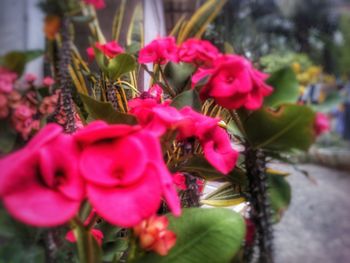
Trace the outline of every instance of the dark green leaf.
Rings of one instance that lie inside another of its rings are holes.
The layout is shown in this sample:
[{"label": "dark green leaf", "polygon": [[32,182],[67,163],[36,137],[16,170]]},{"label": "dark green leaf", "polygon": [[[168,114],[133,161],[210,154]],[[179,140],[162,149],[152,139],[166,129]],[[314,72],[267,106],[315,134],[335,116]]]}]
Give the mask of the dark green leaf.
[{"label": "dark green leaf", "polygon": [[5,121],[0,121],[0,152],[5,153],[9,153],[13,148],[15,144],[17,136],[16,132],[11,128],[9,123]]},{"label": "dark green leaf", "polygon": [[93,46],[96,62],[101,70],[102,72],[107,73],[106,68],[107,67],[106,64],[106,60],[105,56],[98,48],[94,47]]},{"label": "dark green leaf", "polygon": [[3,66],[9,70],[15,72],[19,75],[21,75],[23,72],[25,67],[26,61],[26,56],[23,52],[19,52],[13,51],[14,52],[7,53],[3,58]]},{"label": "dark green leaf", "polygon": [[283,176],[281,176],[273,174],[268,174],[268,180],[269,184],[268,195],[269,195],[271,208],[273,209],[274,213],[273,217],[274,221],[278,222],[289,205],[291,200],[291,188],[289,184]]},{"label": "dark green leaf", "polygon": [[174,64],[176,63],[169,62],[166,66],[164,70],[164,73],[167,79],[171,86],[175,91],[177,93],[179,93],[186,89],[189,84],[190,84],[190,80],[191,76],[195,70],[194,66],[190,64],[184,63]]},{"label": "dark green leaf", "polygon": [[45,261],[45,254],[43,248],[36,246],[24,246],[17,242],[8,242],[10,243],[2,244],[0,247],[0,263],[22,263],[24,262],[29,263],[44,263]]},{"label": "dark green leaf", "polygon": [[137,65],[134,57],[128,54],[124,53],[125,54],[120,54],[109,61],[108,68],[109,78],[113,80],[115,80],[122,76],[122,75],[131,71],[135,69]]},{"label": "dark green leaf", "polygon": [[144,256],[137,261],[139,263],[197,263],[201,262],[220,263],[228,263],[241,247],[245,233],[245,225],[241,216],[233,211],[228,209],[218,208],[207,209],[193,208],[183,210],[183,214],[178,218],[174,218],[173,216],[169,216],[170,222],[169,229],[175,232],[177,236],[176,245],[172,248],[167,256],[161,256],[151,253]]},{"label": "dark green leaf", "polygon": [[42,50],[31,50],[24,52],[24,53],[26,57],[26,61],[27,63],[43,55],[44,53],[44,51]]},{"label": "dark green leaf", "polygon": [[296,77],[294,72],[290,67],[286,67],[279,70],[273,73],[267,81],[267,83],[273,87],[274,89],[273,93],[269,96],[265,98],[265,105],[273,107],[278,106],[283,103],[294,103],[297,101],[299,94],[299,84]]},{"label": "dark green leaf", "polygon": [[128,247],[128,241],[125,239],[119,238],[113,242],[110,242],[103,244],[103,260],[106,261],[112,261],[118,253],[125,251]]},{"label": "dark green leaf", "polygon": [[172,106],[178,109],[181,109],[186,106],[189,106],[195,110],[199,112],[201,111],[201,107],[202,107],[198,92],[194,89],[190,89],[181,93],[174,98],[171,104],[171,106]]},{"label": "dark green leaf", "polygon": [[184,163],[177,167],[172,169],[173,172],[178,171],[187,172],[198,176],[208,181],[228,181],[243,188],[247,186],[247,179],[245,173],[240,168],[236,167],[227,175],[225,175],[216,170],[203,156],[195,156],[190,158]]},{"label": "dark green leaf", "polygon": [[281,106],[276,110],[265,108],[254,112],[244,121],[244,125],[249,141],[257,148],[263,148],[271,150],[285,151],[289,151],[293,149],[307,150],[314,141],[315,137],[314,128],[313,130],[315,114],[309,107],[300,105],[287,104]]},{"label": "dark green leaf", "polygon": [[126,124],[133,125],[137,123],[136,119],[134,116],[116,111],[113,107],[111,103],[107,102],[101,102],[94,99],[88,96],[81,94],[80,95],[82,100],[85,106],[86,111],[88,112],[90,117],[96,120],[102,120],[108,122],[106,123],[115,124]]}]

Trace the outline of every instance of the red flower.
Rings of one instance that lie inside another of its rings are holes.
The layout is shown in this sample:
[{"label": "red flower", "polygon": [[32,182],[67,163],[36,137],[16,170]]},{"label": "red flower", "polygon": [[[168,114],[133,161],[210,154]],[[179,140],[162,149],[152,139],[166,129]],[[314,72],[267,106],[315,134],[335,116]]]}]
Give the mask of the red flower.
[{"label": "red flower", "polygon": [[148,219],[143,221],[138,225],[134,228],[134,232],[139,238],[141,247],[146,250],[152,250],[159,254],[163,256],[167,255],[169,250],[175,245],[176,241],[176,235],[171,231],[167,230],[168,224],[168,218],[164,216],[153,216]]},{"label": "red flower", "polygon": [[175,108],[170,106],[167,104],[160,104],[154,99],[143,99],[137,98],[130,101],[129,102],[130,113],[136,116],[141,126],[142,126],[153,132],[155,135],[159,136],[163,135],[166,131],[170,129],[174,129],[181,123],[185,124],[188,123],[188,119],[184,118],[182,114]]},{"label": "red flower", "polygon": [[[95,46],[98,49],[106,56],[111,59],[124,52],[124,50],[116,41],[112,41],[105,44],[96,43]],[[91,47],[90,47],[86,50],[90,60],[93,60],[95,57],[95,53],[93,48]]]},{"label": "red flower", "polygon": [[201,80],[208,76],[209,79],[200,92],[201,99],[213,98],[217,104],[229,109],[236,109],[242,107],[251,110],[255,110],[261,107],[263,102],[263,98],[271,94],[273,89],[264,82],[268,76],[265,74],[254,69],[250,62],[244,58],[236,55],[225,55],[218,58],[215,62],[213,68],[207,69],[201,69],[193,76],[192,81],[194,86]]},{"label": "red flower", "polygon": [[48,76],[44,78],[43,81],[43,85],[47,87],[49,87],[53,85],[55,83],[54,79],[49,76]]},{"label": "red flower", "polygon": [[87,4],[93,5],[96,9],[100,9],[105,8],[105,1],[103,0],[85,0],[83,1]]},{"label": "red flower", "polygon": [[234,151],[231,145],[230,139],[226,131],[219,127],[218,124],[219,120],[201,114],[194,111],[189,107],[185,107],[180,111],[185,117],[189,117],[191,121],[189,122],[193,125],[185,125],[179,126],[179,138],[182,139],[190,137],[196,137],[202,145],[204,154],[209,163],[219,171],[225,174],[231,171],[234,167],[238,158],[238,152]]},{"label": "red flower", "polygon": [[173,179],[174,183],[178,189],[183,190],[187,190],[186,179],[185,175],[179,172],[173,175]]},{"label": "red flower", "polygon": [[197,39],[189,39],[183,43],[180,47],[178,53],[180,61],[186,62],[188,63],[192,63],[198,66],[211,66],[213,62],[220,54],[217,48],[210,43],[209,41]]},{"label": "red flower", "polygon": [[161,149],[158,139],[151,133],[136,126],[120,125],[109,125],[100,121],[96,121],[76,133],[75,138],[80,142],[83,147],[80,163],[80,169],[84,178],[87,182],[87,195],[91,203],[96,210],[98,214],[111,223],[124,227],[130,227],[136,225],[146,218],[156,213],[161,203],[162,195],[175,215],[180,215],[180,206],[178,197],[172,181],[172,178],[163,160]]},{"label": "red flower", "polygon": [[320,112],[317,112],[316,114],[314,126],[314,130],[316,135],[318,136],[329,131],[330,129],[330,122],[328,116]]},{"label": "red flower", "polygon": [[17,219],[27,224],[43,227],[50,227],[63,224],[75,216],[79,209],[80,203],[85,197],[83,181],[79,175],[78,166],[79,151],[72,136],[63,134],[61,127],[55,124],[49,124],[44,128],[28,143],[26,147],[0,160],[0,168],[1,172],[0,181],[0,196],[4,205],[11,215]]},{"label": "red flower", "polygon": [[152,63],[165,64],[171,61],[177,62],[178,61],[177,52],[177,48],[176,44],[175,39],[174,37],[164,37],[166,38],[161,38],[153,40],[152,42],[140,50],[139,55],[139,60],[138,58],[139,63]]}]

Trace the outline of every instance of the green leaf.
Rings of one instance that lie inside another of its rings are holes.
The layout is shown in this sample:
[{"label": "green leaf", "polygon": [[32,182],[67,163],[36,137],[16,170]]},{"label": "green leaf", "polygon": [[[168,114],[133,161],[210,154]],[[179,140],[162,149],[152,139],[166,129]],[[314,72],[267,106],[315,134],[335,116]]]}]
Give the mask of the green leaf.
[{"label": "green leaf", "polygon": [[268,194],[270,201],[271,208],[273,209],[274,213],[273,218],[275,222],[281,221],[280,220],[284,211],[287,209],[290,203],[291,199],[291,187],[284,177],[279,175],[273,174],[268,174],[268,179],[269,185]]},{"label": "green leaf", "polygon": [[101,70],[102,72],[107,73],[106,68],[107,68],[106,63],[106,58],[104,54],[97,48],[93,46],[96,62]]},{"label": "green leaf", "polygon": [[121,54],[120,54],[109,61],[108,68],[109,79],[115,80],[117,79],[124,74],[129,72],[135,69],[137,65],[134,57],[131,55],[125,53]]},{"label": "green leaf", "polygon": [[173,216],[169,216],[170,222],[169,229],[175,232],[177,236],[176,245],[172,248],[167,256],[160,256],[153,253],[147,254],[136,262],[141,263],[197,263],[201,262],[220,263],[228,263],[241,247],[245,233],[245,224],[242,217],[237,213],[229,209],[217,208],[207,209],[192,208],[183,210],[183,214],[178,218],[174,218]]},{"label": "green leaf", "polygon": [[4,153],[8,153],[12,150],[15,145],[16,140],[17,136],[16,132],[11,128],[9,123],[5,121],[0,121],[0,152]]},{"label": "green leaf", "polygon": [[108,242],[104,244],[103,245],[103,260],[106,261],[111,261],[122,252],[128,249],[128,243],[127,239],[119,238],[113,242]]},{"label": "green leaf", "polygon": [[177,171],[186,172],[196,175],[208,181],[228,181],[232,183],[240,186],[243,188],[247,186],[247,179],[246,175],[240,168],[236,167],[227,175],[225,175],[216,170],[203,156],[195,156],[190,158],[184,163],[172,169],[173,172]]},{"label": "green leaf", "polygon": [[31,263],[44,263],[45,261],[45,253],[43,248],[36,246],[24,246],[17,242],[8,242],[10,243],[1,244],[0,249],[0,263],[24,263],[22,262]]},{"label": "green leaf", "polygon": [[31,61],[36,59],[44,54],[44,51],[42,50],[36,49],[38,50],[31,50],[24,52],[24,53],[26,57],[26,61],[27,63]]},{"label": "green leaf", "polygon": [[253,112],[247,119],[243,120],[244,125],[249,141],[257,148],[264,148],[269,150],[288,151],[293,150],[291,149],[307,150],[314,141],[315,137],[314,129],[313,129],[315,114],[309,107],[300,105],[286,104],[276,109],[266,108]]},{"label": "green leaf", "polygon": [[15,72],[19,75],[21,75],[23,72],[25,67],[26,61],[26,55],[22,52],[13,51],[13,52],[8,53],[3,56],[3,66],[9,70]]},{"label": "green leaf", "polygon": [[267,81],[268,84],[274,87],[274,91],[270,96],[266,97],[264,101],[265,105],[273,107],[278,106],[283,103],[295,103],[299,96],[299,85],[296,77],[294,72],[290,67],[286,67],[279,70],[273,73]]},{"label": "green leaf", "polygon": [[88,23],[92,22],[95,18],[95,17],[91,15],[86,15],[88,16],[72,16],[71,19],[73,22],[78,23]]},{"label": "green leaf", "polygon": [[181,109],[186,106],[189,106],[200,113],[202,105],[201,103],[198,92],[194,89],[190,89],[181,93],[174,98],[171,104],[171,106],[172,106],[178,109]]},{"label": "green leaf", "polygon": [[131,115],[119,112],[114,109],[111,103],[107,102],[101,102],[94,99],[88,96],[81,94],[80,95],[82,100],[85,106],[86,111],[88,112],[90,117],[96,120],[102,120],[108,122],[106,123],[115,124],[126,124],[133,125],[137,123],[137,121],[135,117]]},{"label": "green leaf", "polygon": [[181,63],[177,64],[172,62],[169,62],[166,66],[164,70],[164,73],[167,79],[171,86],[175,91],[176,93],[180,93],[190,85],[191,81],[190,83],[191,76],[194,72],[195,71],[195,67],[193,65],[185,63]]},{"label": "green leaf", "polygon": [[219,188],[210,193],[200,202],[203,204],[218,207],[224,207],[233,206],[241,203],[246,201],[245,198],[240,190],[229,182],[227,182],[219,187]]}]

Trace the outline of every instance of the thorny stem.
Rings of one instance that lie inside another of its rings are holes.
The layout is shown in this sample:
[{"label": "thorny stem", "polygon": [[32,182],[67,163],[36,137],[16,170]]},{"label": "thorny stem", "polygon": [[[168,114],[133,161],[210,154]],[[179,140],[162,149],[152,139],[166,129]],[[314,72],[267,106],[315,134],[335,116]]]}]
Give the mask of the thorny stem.
[{"label": "thorny stem", "polygon": [[66,132],[71,133],[75,131],[76,129],[74,115],[73,103],[71,91],[71,87],[72,85],[69,73],[69,66],[71,62],[71,53],[69,31],[69,20],[65,16],[62,20],[61,29],[61,39],[62,43],[59,52],[59,66],[58,70],[60,82],[61,89],[62,91],[61,96],[63,109],[66,115],[66,119],[65,128]]},{"label": "thorny stem", "polygon": [[264,153],[260,150],[253,149],[248,145],[246,148],[246,155],[245,162],[249,183],[249,199],[251,206],[250,216],[255,226],[255,241],[251,247],[246,247],[244,262],[251,262],[254,251],[254,246],[257,245],[259,252],[258,263],[273,263],[273,232],[271,220],[271,213],[269,201],[267,195],[268,184],[265,169],[266,162]]}]

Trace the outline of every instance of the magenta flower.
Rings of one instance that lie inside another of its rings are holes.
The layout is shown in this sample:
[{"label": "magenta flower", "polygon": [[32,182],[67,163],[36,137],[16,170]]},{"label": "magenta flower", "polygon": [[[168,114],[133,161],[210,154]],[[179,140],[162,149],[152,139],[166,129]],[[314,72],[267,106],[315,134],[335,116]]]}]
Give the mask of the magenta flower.
[{"label": "magenta flower", "polygon": [[236,109],[242,107],[251,110],[255,110],[261,107],[263,103],[263,98],[271,94],[273,89],[264,82],[268,76],[265,74],[253,68],[252,64],[244,58],[236,55],[225,55],[218,58],[215,62],[213,68],[205,69],[199,69],[192,78],[193,86],[206,77],[210,78],[209,79],[200,92],[201,99],[213,98],[217,104],[229,109]]},{"label": "magenta flower", "polygon": [[174,37],[167,37],[163,38],[159,38],[154,40],[149,44],[144,47],[140,50],[139,55],[138,61],[142,64],[146,63],[165,64],[169,62],[170,61],[176,62],[178,61],[177,50],[176,42]]},{"label": "magenta flower", "polygon": [[[112,41],[104,44],[96,43],[95,46],[98,49],[106,56],[111,59],[124,52],[124,50],[116,41]],[[95,53],[93,48],[91,47],[90,46],[87,50],[87,53],[90,60],[93,60],[95,57]]]},{"label": "magenta flower", "polygon": [[105,1],[103,0],[85,0],[83,1],[87,4],[93,5],[96,9],[101,9],[105,8]]},{"label": "magenta flower", "polygon": [[185,175],[183,173],[179,172],[178,172],[174,174],[173,175],[173,179],[174,183],[179,190],[187,190],[186,179]]},{"label": "magenta flower", "polygon": [[134,226],[143,220],[155,214],[161,203],[162,195],[175,215],[180,215],[180,203],[169,172],[163,160],[160,144],[158,140],[152,133],[137,126],[119,125],[109,125],[100,121],[96,121],[76,133],[75,137],[80,143],[83,148],[82,155],[80,161],[80,170],[87,183],[87,195],[92,205],[96,210],[98,214],[111,223],[124,227],[129,227]]},{"label": "magenta flower", "polygon": [[323,113],[317,111],[314,124],[314,129],[316,136],[318,136],[329,131],[330,129],[330,122],[328,116]]},{"label": "magenta flower", "polygon": [[29,73],[25,75],[25,81],[31,84],[35,82],[34,81],[38,78],[37,77],[35,74]]},{"label": "magenta flower", "polygon": [[78,167],[78,163],[79,151],[74,141],[73,137],[63,134],[61,127],[55,124],[50,124],[45,127],[28,143],[26,147],[0,160],[0,168],[1,172],[0,181],[0,197],[5,207],[12,216],[18,220],[30,225],[42,227],[51,227],[63,224],[75,216],[79,209],[80,203],[85,198],[84,188],[84,184],[79,174]]},{"label": "magenta flower", "polygon": [[198,66],[212,66],[213,62],[220,54],[217,48],[208,41],[199,39],[188,39],[179,47],[178,54],[180,61],[188,63],[192,63]]},{"label": "magenta flower", "polygon": [[163,135],[167,130],[175,129],[181,123],[185,124],[186,123],[190,124],[188,119],[184,118],[182,114],[175,108],[170,106],[167,104],[160,104],[154,99],[145,99],[135,98],[129,102],[130,113],[136,116],[141,126],[146,128],[156,135],[159,136]]},{"label": "magenta flower", "polygon": [[234,167],[237,161],[238,157],[238,152],[234,151],[231,146],[231,142],[229,136],[225,130],[218,126],[219,119],[212,118],[201,114],[196,112],[189,107],[184,107],[180,112],[186,117],[190,118],[192,125],[181,125],[178,127],[179,133],[179,139],[182,139],[190,137],[194,137],[198,139],[203,149],[204,155],[208,162],[219,171],[225,174],[229,173]]}]

